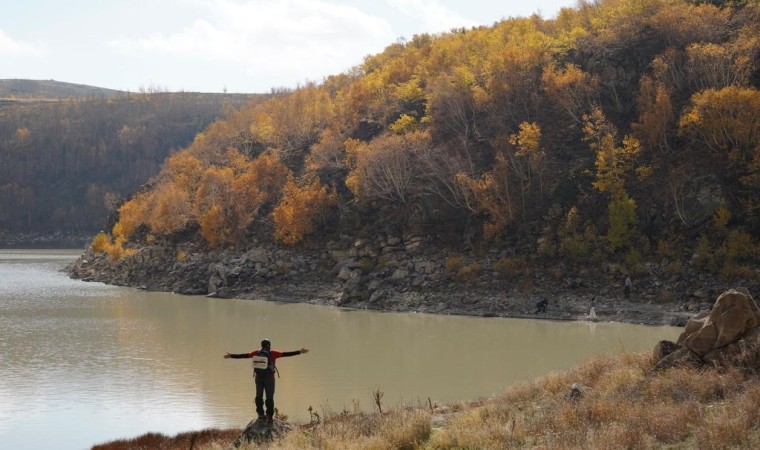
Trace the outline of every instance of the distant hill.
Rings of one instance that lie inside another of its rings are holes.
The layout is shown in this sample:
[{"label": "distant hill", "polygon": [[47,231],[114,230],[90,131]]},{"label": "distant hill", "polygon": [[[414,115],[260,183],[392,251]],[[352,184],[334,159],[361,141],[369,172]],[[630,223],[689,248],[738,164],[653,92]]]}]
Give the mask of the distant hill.
[{"label": "distant hill", "polygon": [[127,92],[53,81],[13,80],[0,80],[0,246],[3,233],[12,236],[27,233],[75,232],[92,233],[102,228],[114,203],[127,197],[156,174],[166,157],[190,144],[198,133],[230,112],[249,104],[262,101],[271,95],[170,92]]},{"label": "distant hill", "polygon": [[52,80],[3,79],[0,79],[0,98],[5,100],[12,99],[24,100],[31,99],[37,100],[46,99],[93,98],[94,97],[110,97],[124,94],[124,91],[114,90],[86,85],[63,82]]}]

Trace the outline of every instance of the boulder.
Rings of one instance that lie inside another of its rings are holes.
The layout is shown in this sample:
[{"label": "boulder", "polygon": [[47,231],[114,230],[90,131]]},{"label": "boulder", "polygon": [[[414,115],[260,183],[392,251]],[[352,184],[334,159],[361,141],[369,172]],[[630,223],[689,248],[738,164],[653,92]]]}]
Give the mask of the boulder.
[{"label": "boulder", "polygon": [[209,271],[211,274],[209,278],[207,292],[214,293],[218,290],[223,286],[227,285],[226,270],[223,264],[216,263],[216,264],[210,264]]},{"label": "boulder", "polygon": [[704,361],[695,353],[684,347],[679,347],[674,351],[658,361],[651,370],[651,372],[656,372],[667,368],[688,366],[691,367],[700,367],[704,365]]},{"label": "boulder", "polygon": [[233,448],[247,447],[251,444],[265,444],[292,430],[293,427],[288,423],[274,419],[271,423],[267,419],[260,418],[250,422],[233,443]]},{"label": "boulder", "polygon": [[686,329],[678,339],[678,343],[701,357],[715,350],[726,346],[737,341],[760,324],[760,310],[749,293],[744,289],[730,289],[719,296],[711,312],[706,317],[690,320],[687,324]]},{"label": "boulder", "polygon": [[659,361],[682,347],[679,345],[673,342],[665,340],[661,340],[656,346],[653,352],[653,356],[655,361]]},{"label": "boulder", "polygon": [[754,370],[760,369],[760,328],[755,328],[746,335],[740,340],[725,347],[710,352],[703,357],[703,360],[715,366],[726,367],[728,366]]}]

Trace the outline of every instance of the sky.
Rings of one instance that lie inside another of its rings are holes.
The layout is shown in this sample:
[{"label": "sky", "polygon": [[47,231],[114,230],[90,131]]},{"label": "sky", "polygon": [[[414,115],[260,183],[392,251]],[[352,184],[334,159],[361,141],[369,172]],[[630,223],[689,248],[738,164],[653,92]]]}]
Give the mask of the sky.
[{"label": "sky", "polygon": [[269,92],[273,88],[294,88],[307,82],[320,82],[327,76],[344,72],[360,64],[365,56],[378,53],[401,38],[410,39],[414,34],[446,32],[454,28],[490,25],[508,17],[526,17],[538,12],[544,18],[553,18],[561,7],[575,7],[576,0],[541,0],[523,1],[501,0],[336,0],[0,0],[0,79],[53,80],[135,92],[147,90],[202,92],[257,93]]}]

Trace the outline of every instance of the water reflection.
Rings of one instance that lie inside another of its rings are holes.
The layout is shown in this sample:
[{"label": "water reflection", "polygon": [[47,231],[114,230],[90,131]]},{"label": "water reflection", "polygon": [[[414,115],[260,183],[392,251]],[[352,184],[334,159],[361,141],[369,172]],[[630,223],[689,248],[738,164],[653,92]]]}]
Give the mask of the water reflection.
[{"label": "water reflection", "polygon": [[263,336],[271,339],[275,349],[293,350],[308,346],[310,354],[278,361],[277,407],[295,420],[308,420],[307,407],[337,411],[358,405],[371,410],[371,390],[382,389],[386,406],[468,400],[499,393],[511,383],[569,367],[596,353],[651,349],[659,339],[675,339],[680,329],[599,323],[595,324],[370,312],[259,301],[213,299],[142,291],[71,280],[58,271],[76,252],[0,252],[0,442],[13,448],[43,448],[54,442],[56,448],[83,448],[97,442],[155,431],[171,433],[214,426],[242,426],[253,416],[251,368],[248,360],[223,360],[224,352],[242,353],[255,349]]}]

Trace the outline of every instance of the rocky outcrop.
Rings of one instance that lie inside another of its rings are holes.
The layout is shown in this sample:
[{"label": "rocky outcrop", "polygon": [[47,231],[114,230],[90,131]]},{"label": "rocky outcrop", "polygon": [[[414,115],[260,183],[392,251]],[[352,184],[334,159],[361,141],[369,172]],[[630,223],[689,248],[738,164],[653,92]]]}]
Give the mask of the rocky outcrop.
[{"label": "rocky outcrop", "polygon": [[730,289],[719,296],[711,312],[707,316],[693,319],[687,323],[685,330],[679,338],[678,343],[701,357],[735,342],[760,325],[760,310],[749,293],[744,289]]},{"label": "rocky outcrop", "polygon": [[726,291],[719,296],[710,312],[698,315],[689,321],[676,343],[661,340],[654,350],[654,357],[657,362],[654,368],[656,370],[682,365],[697,366],[703,365],[744,367],[755,370],[760,369],[760,310],[747,289],[737,288]]},{"label": "rocky outcrop", "polygon": [[233,443],[233,447],[237,449],[241,447],[246,448],[251,444],[255,444],[259,445],[268,443],[292,429],[291,425],[287,423],[276,419],[270,422],[264,418],[260,418],[251,421],[245,428]]}]

